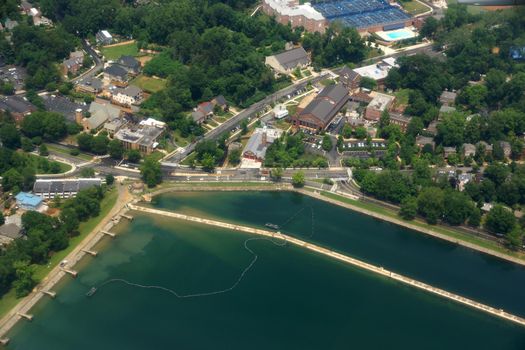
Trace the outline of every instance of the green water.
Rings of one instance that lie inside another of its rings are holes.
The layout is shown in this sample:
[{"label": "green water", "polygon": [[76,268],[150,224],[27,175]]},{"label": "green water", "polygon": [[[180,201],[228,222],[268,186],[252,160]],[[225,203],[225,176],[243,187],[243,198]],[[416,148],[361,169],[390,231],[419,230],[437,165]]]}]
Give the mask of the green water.
[{"label": "green water", "polygon": [[[165,291],[137,288],[115,283],[101,287],[90,299],[84,295],[90,288],[112,278],[121,278],[144,285],[159,285],[183,294],[221,290],[233,285],[253,257],[243,246],[249,235],[186,222],[156,217],[137,215],[134,222],[121,225],[122,235],[106,244],[97,258],[88,258],[77,279],[66,282],[58,290],[58,298],[40,303],[31,312],[36,316],[32,323],[22,322],[11,332],[9,349],[334,349],[525,349],[525,329],[493,317],[400,284],[292,246],[281,247],[261,240],[247,242],[248,246],[258,255],[258,260],[232,292],[207,297],[180,299]],[[311,200],[287,195],[257,194],[208,194],[184,195],[185,211],[205,210],[215,202],[218,206],[214,212],[234,210],[225,217],[246,220],[252,210],[265,217],[270,210],[281,216]],[[374,225],[390,230],[390,226],[357,215],[353,220],[363,220],[357,227],[342,226],[341,230],[365,229],[363,235],[375,235],[371,230]],[[329,216],[324,219],[317,217],[317,225],[336,225],[336,216]],[[179,200],[162,197],[163,205],[179,206]],[[323,203],[315,203],[315,216],[321,208],[331,211],[335,209]],[[243,205],[234,211],[236,195]],[[253,210],[245,200],[258,200]],[[479,267],[495,262],[481,259]],[[430,240],[427,245],[437,244],[440,248],[439,241]],[[403,255],[410,255],[409,245]],[[355,215],[344,210],[344,215]],[[316,230],[313,238],[321,234]]]}]

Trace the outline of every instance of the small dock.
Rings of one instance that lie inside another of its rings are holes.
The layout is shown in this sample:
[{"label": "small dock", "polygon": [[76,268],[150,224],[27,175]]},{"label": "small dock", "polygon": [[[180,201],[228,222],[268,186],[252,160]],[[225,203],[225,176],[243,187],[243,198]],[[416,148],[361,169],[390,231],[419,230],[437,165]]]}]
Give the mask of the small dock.
[{"label": "small dock", "polygon": [[133,219],[133,216],[125,214],[121,214],[122,217],[130,221],[134,220]]},{"label": "small dock", "polygon": [[48,290],[41,290],[41,293],[45,295],[47,295],[52,298],[54,299],[56,296],[56,292]]},{"label": "small dock", "polygon": [[76,278],[78,274],[78,272],[74,270],[64,268],[60,269],[66,273],[70,274],[73,278]]},{"label": "small dock", "polygon": [[0,338],[0,344],[5,346],[9,344],[10,340],[9,338]]},{"label": "small dock", "polygon": [[113,238],[117,235],[116,234],[105,230],[104,230],[100,231],[100,232],[112,238]]},{"label": "small dock", "polygon": [[20,312],[16,314],[21,317],[27,319],[25,320],[32,321],[34,317],[34,316],[30,314],[20,313]]},{"label": "small dock", "polygon": [[95,257],[99,254],[97,253],[99,252],[90,250],[84,249],[81,250],[81,251],[94,257]]}]

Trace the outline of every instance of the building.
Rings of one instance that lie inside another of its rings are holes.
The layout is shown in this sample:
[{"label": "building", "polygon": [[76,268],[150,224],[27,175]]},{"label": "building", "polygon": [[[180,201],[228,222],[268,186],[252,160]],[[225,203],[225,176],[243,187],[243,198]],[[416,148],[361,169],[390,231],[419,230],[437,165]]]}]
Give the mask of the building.
[{"label": "building", "polygon": [[219,95],[214,98],[210,101],[203,102],[198,105],[194,110],[191,115],[192,119],[197,123],[200,124],[213,116],[215,108],[218,107],[224,112],[229,110],[229,106],[227,102],[223,96]]},{"label": "building", "polygon": [[71,74],[76,75],[81,68],[82,68],[84,59],[84,53],[81,51],[77,51],[70,53],[70,57],[62,62],[62,70],[64,75]]},{"label": "building", "polygon": [[20,24],[15,20],[6,19],[4,23],[4,28],[9,31],[11,31]]},{"label": "building", "polygon": [[104,104],[97,102],[92,102],[90,106],[88,111],[91,117],[85,119],[82,114],[76,114],[76,122],[81,125],[82,125],[85,132],[89,132],[92,130],[98,130],[102,128],[106,122],[110,122],[120,117],[122,111],[118,108],[109,104]]},{"label": "building", "polygon": [[294,69],[299,68],[304,68],[310,64],[310,59],[303,47],[299,47],[286,51],[282,52],[278,54],[266,57],[265,64],[269,66],[278,74],[287,75],[291,73]]},{"label": "building", "polygon": [[64,198],[71,198],[76,196],[79,191],[89,188],[101,185],[101,179],[97,178],[80,178],[78,179],[37,179],[34,184],[33,188],[33,192],[40,197],[46,199],[53,199],[57,197]]},{"label": "building", "polygon": [[403,115],[399,113],[391,113],[389,114],[390,118],[390,124],[397,125],[399,126],[402,132],[406,132],[407,129],[409,124],[412,119],[412,117],[408,117]]},{"label": "building", "polygon": [[22,231],[21,227],[15,224],[11,223],[7,223],[1,226],[0,227],[0,245],[7,245],[11,243],[13,241],[22,237]]},{"label": "building", "polygon": [[271,144],[282,135],[283,131],[279,129],[275,129],[264,127],[262,128],[256,128],[251,136],[242,152],[243,158],[253,160],[257,162],[262,162],[264,158],[269,145]]},{"label": "building", "polygon": [[378,86],[382,86],[389,72],[393,67],[397,67],[396,60],[395,58],[390,57],[386,58],[375,64],[354,69],[353,71],[359,75],[361,79],[366,77],[372,79],[376,82]]},{"label": "building", "polygon": [[288,109],[282,104],[277,104],[273,109],[273,114],[275,119],[281,119],[286,118],[289,114]]},{"label": "building", "polygon": [[27,76],[26,68],[10,65],[6,66],[0,63],[0,82],[4,82],[13,85],[15,91],[20,91],[24,89],[25,80]]},{"label": "building", "polygon": [[292,122],[295,128],[302,128],[317,131],[324,130],[330,123],[336,115],[348,101],[349,97],[347,89],[341,84],[337,84],[335,85],[329,85],[319,92],[305,108],[301,110],[292,118]]},{"label": "building", "polygon": [[395,2],[390,2],[387,0],[327,0],[325,1],[316,1],[312,6],[329,22],[338,22],[340,25],[357,29],[360,33],[371,32],[386,31],[403,28],[412,25],[413,21],[412,17],[398,6],[394,6]]},{"label": "building", "polygon": [[366,109],[364,118],[368,120],[375,121],[379,121],[382,114],[385,110],[388,111],[391,107],[396,97],[389,95],[375,92],[370,95],[374,98],[368,105]]},{"label": "building", "polygon": [[82,104],[73,102],[68,98],[63,96],[57,95],[44,95],[42,97],[46,110],[58,113],[64,116],[68,121],[73,123],[76,122],[77,111],[79,110],[83,114],[88,111],[88,105],[84,103]]},{"label": "building", "polygon": [[122,87],[127,85],[127,82],[129,79],[128,71],[119,65],[111,65],[104,70],[104,84],[109,85],[111,84]]},{"label": "building", "polygon": [[433,120],[435,121],[430,122],[427,128],[426,127],[426,132],[432,135],[436,136],[438,132],[437,128],[439,124],[439,121]]},{"label": "building", "polygon": [[113,38],[111,34],[106,30],[100,30],[100,31],[96,33],[96,40],[97,44],[102,45],[108,45],[112,43],[113,42]]},{"label": "building", "polygon": [[354,91],[360,88],[361,76],[355,71],[346,66],[344,66],[339,73],[339,82],[343,84],[349,91]]},{"label": "building", "polygon": [[10,112],[12,116],[17,124],[21,122],[24,118],[26,116],[37,110],[37,108],[24,97],[14,96],[0,97],[0,111],[6,112]]},{"label": "building", "polygon": [[476,153],[476,146],[472,144],[468,143],[464,143],[462,146],[462,149],[463,157],[474,157]]},{"label": "building", "polygon": [[506,141],[499,141],[499,145],[503,151],[504,157],[506,158],[510,158],[512,153],[512,149],[510,143]]},{"label": "building", "polygon": [[30,193],[24,192],[19,192],[15,197],[17,206],[22,209],[26,210],[30,210],[37,211],[41,209],[43,204],[43,200],[42,197]]},{"label": "building", "polygon": [[224,96],[223,95],[219,95],[217,96],[211,100],[211,103],[215,106],[213,107],[218,106],[225,112],[227,112],[229,109],[229,105]]},{"label": "building", "polygon": [[441,104],[446,106],[450,106],[454,105],[457,95],[457,93],[452,91],[444,90],[446,91],[443,91],[439,99]]},{"label": "building", "polygon": [[310,32],[319,32],[324,33],[327,27],[327,22],[323,15],[316,10],[308,3],[300,4],[299,0],[263,0],[262,5],[262,9],[267,15],[274,16],[277,22],[285,25],[290,24],[292,28],[303,27]]},{"label": "building", "polygon": [[433,138],[432,137],[418,136],[416,138],[416,144],[419,148],[423,148],[424,146],[429,145],[434,149],[435,147],[435,142]]},{"label": "building", "polygon": [[454,112],[456,111],[456,108],[452,106],[446,105],[442,105],[439,110],[439,114],[441,115]]},{"label": "building", "polygon": [[125,125],[126,125],[126,120],[121,118],[118,118],[111,121],[105,123],[103,127],[103,130],[107,132],[110,137],[113,137],[115,133],[119,130]]},{"label": "building", "polygon": [[139,61],[132,56],[127,55],[123,55],[125,56],[122,56],[118,59],[117,64],[124,68],[129,74],[135,75],[139,74],[141,69],[141,65]]},{"label": "building", "polygon": [[115,93],[113,93],[112,98],[112,102],[123,106],[130,107],[141,103],[143,99],[143,91],[139,88],[133,85],[130,85],[125,88],[121,89],[116,89]]},{"label": "building", "polygon": [[120,141],[126,150],[139,150],[141,153],[148,154],[152,153],[158,145],[158,140],[163,134],[166,128],[166,124],[151,118],[149,118],[141,122],[138,126],[121,128],[114,136],[114,138]]},{"label": "building", "polygon": [[479,141],[476,146],[481,148],[484,149],[486,155],[491,154],[492,154],[493,148],[493,146],[484,141]]},{"label": "building", "polygon": [[103,83],[100,79],[92,77],[86,77],[77,83],[76,88],[75,88],[77,92],[88,93],[97,95],[98,94],[103,90]]},{"label": "building", "polygon": [[447,158],[448,160],[449,156],[454,155],[457,153],[455,147],[444,147],[443,150],[443,155],[446,160]]}]

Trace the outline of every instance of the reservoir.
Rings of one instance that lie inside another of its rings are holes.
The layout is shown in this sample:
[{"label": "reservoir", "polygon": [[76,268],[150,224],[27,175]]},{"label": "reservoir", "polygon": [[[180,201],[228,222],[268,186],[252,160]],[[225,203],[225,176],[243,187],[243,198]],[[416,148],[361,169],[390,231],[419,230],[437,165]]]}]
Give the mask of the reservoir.
[{"label": "reservoir", "polygon": [[[330,349],[467,349],[525,349],[525,328],[327,258],[290,245],[282,246],[266,240],[247,240],[255,236],[172,219],[135,213],[135,221],[121,223],[118,228],[119,236],[114,240],[106,239],[97,250],[101,251],[97,258],[87,257],[76,280],[66,279],[54,300],[44,300],[31,311],[35,316],[33,323],[20,322],[10,335],[9,349]],[[160,208],[257,226],[270,222],[280,225],[284,231],[372,262],[434,284],[445,283],[455,287],[455,291],[477,293],[492,305],[499,301],[515,308],[514,313],[523,310],[522,300],[506,300],[523,291],[523,268],[374,220],[347,210],[292,193],[251,192],[243,193],[219,192],[175,193],[158,197],[153,205]],[[225,290],[234,285],[254,257],[258,259],[231,291],[202,297],[180,298],[176,296]],[[118,282],[105,284],[109,280],[116,278],[145,286],[158,286],[165,289],[146,289]],[[93,286],[99,287],[91,298],[85,295]],[[495,297],[498,292],[507,293],[502,297]],[[471,283],[484,290],[477,292]]]}]

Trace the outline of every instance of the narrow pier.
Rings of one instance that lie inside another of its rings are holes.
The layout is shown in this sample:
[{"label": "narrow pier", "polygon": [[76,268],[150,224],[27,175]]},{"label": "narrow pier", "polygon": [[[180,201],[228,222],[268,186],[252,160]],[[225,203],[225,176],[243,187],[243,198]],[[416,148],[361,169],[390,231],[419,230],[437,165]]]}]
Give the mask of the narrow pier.
[{"label": "narrow pier", "polygon": [[32,321],[33,319],[33,315],[30,314],[20,313],[21,312],[17,313],[17,315],[28,320],[28,321]]},{"label": "narrow pier", "polygon": [[133,217],[129,215],[123,214],[121,214],[122,217],[130,221],[134,220],[133,219]]},{"label": "narrow pier", "polygon": [[382,267],[373,265],[351,257],[293,237],[285,235],[279,232],[273,232],[265,230],[213,220],[207,219],[156,209],[143,207],[130,204],[130,209],[134,210],[193,222],[245,232],[287,241],[287,242],[330,257],[357,267],[386,277],[442,297],[451,300],[487,313],[494,316],[525,326],[525,318],[520,317],[462,296],[447,291],[390,271]]},{"label": "narrow pier", "polygon": [[95,257],[99,254],[97,253],[99,252],[90,250],[84,249],[81,250],[81,251],[94,257]]},{"label": "narrow pier", "polygon": [[41,293],[47,295],[52,298],[54,299],[56,296],[56,292],[55,292],[48,290],[41,290]]},{"label": "narrow pier", "polygon": [[112,238],[113,238],[117,235],[116,234],[105,230],[104,230],[100,231],[100,232],[111,237]]},{"label": "narrow pier", "polygon": [[76,278],[78,274],[78,272],[74,270],[63,268],[61,268],[61,270],[69,274],[74,278]]}]

